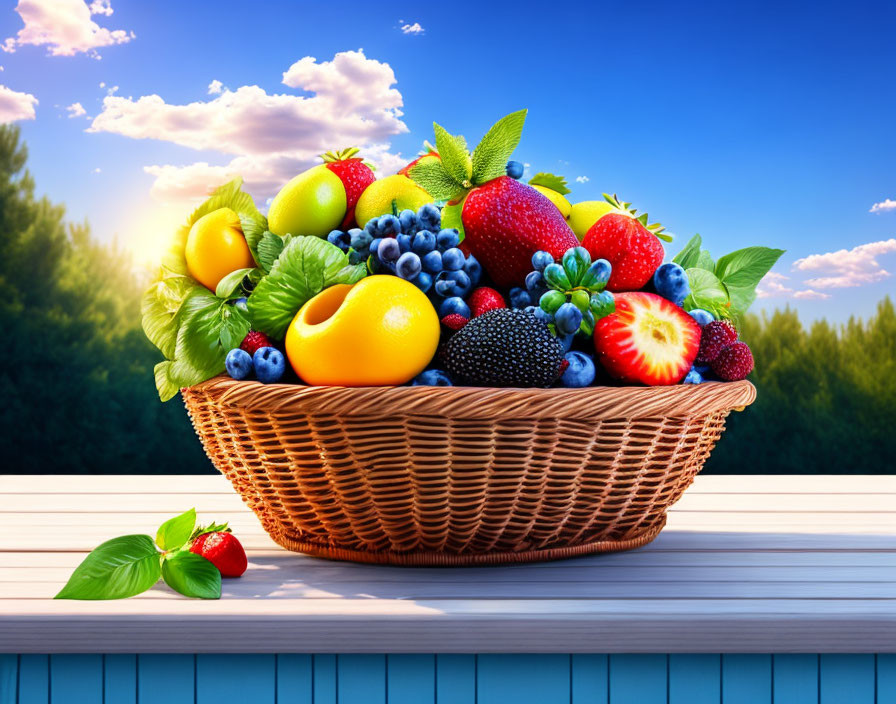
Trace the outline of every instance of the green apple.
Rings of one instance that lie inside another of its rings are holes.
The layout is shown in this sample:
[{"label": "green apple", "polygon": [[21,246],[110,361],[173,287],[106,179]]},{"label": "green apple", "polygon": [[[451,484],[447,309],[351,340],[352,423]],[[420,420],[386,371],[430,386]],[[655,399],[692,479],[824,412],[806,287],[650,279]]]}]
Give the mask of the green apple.
[{"label": "green apple", "polygon": [[347,205],[345,188],[340,178],[324,164],[311,168],[293,178],[280,190],[271,203],[268,214],[268,225],[271,232],[283,236],[287,234],[326,237],[330,231],[339,227],[345,218]]}]

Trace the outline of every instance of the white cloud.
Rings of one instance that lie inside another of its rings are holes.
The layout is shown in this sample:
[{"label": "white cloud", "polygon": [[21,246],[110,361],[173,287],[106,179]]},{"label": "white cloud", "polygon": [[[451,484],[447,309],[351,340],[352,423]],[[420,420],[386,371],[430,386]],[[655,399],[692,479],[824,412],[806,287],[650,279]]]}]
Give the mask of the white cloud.
[{"label": "white cloud", "polygon": [[79,101],[66,107],[66,109],[69,113],[68,118],[74,118],[82,116],[86,114],[86,111]]},{"label": "white cloud", "polygon": [[425,30],[418,21],[411,24],[409,23],[402,24],[400,28],[402,33],[407,35],[410,34],[414,35],[423,34]]},{"label": "white cloud", "polygon": [[805,300],[816,300],[830,298],[829,294],[822,293],[809,289],[796,290],[789,284],[784,282],[791,281],[788,276],[775,272],[768,272],[756,289],[757,298],[771,298],[778,297],[791,298]]},{"label": "white cloud", "polygon": [[889,211],[896,210],[896,201],[889,198],[887,198],[883,201],[879,202],[873,204],[869,212],[874,213],[880,213]]},{"label": "white cloud", "polygon": [[96,167],[93,171],[93,173],[97,174],[101,173],[101,169],[100,167]]},{"label": "white cloud", "polygon": [[585,176],[577,176],[575,179],[576,182],[581,183],[586,183],[590,180],[589,177]]},{"label": "white cloud", "polygon": [[35,107],[38,103],[37,98],[31,94],[15,91],[5,86],[0,85],[0,124],[21,120],[36,119]]},{"label": "white cloud", "polygon": [[876,282],[892,275],[878,263],[877,257],[886,254],[896,252],[896,239],[891,239],[859,245],[850,250],[843,250],[822,254],[814,254],[798,260],[794,263],[794,269],[798,271],[823,273],[828,275],[808,279],[806,283],[816,288],[835,288],[854,287]]},{"label": "white cloud", "polygon": [[216,95],[222,93],[224,86],[220,80],[214,79],[208,86],[207,91],[209,95]]},{"label": "white cloud", "polygon": [[409,131],[401,119],[402,95],[392,86],[397,82],[390,65],[366,58],[362,50],[337,53],[332,61],[319,62],[311,56],[300,59],[283,74],[283,84],[313,95],[271,94],[255,85],[226,90],[206,101],[172,105],[156,94],[132,99],[111,95],[104,99],[102,112],[94,119],[88,131],[113,133],[136,139],[157,139],[197,150],[209,150],[231,156],[229,163],[215,164],[205,161],[184,165],[148,165],[144,170],[156,178],[151,191],[160,201],[193,200],[237,174],[241,174],[251,192],[262,200],[273,194],[295,174],[321,161],[316,156],[329,149],[360,146],[365,157],[378,165],[377,175],[388,175],[404,165],[405,160],[389,151],[389,137]]},{"label": "white cloud", "polygon": [[14,52],[18,47],[26,45],[47,46],[49,56],[70,56],[83,53],[95,58],[100,58],[96,48],[126,43],[135,38],[134,32],[120,29],[112,30],[100,26],[91,19],[92,15],[110,16],[113,12],[109,0],[95,0],[89,5],[83,0],[19,0],[15,9],[25,24],[14,37],[8,37],[0,48],[7,52]]},{"label": "white cloud", "polygon": [[118,84],[114,86],[108,87],[106,91],[107,96],[111,96],[116,94],[119,89],[119,88]]},{"label": "white cloud", "polygon": [[99,85],[100,88],[104,88],[106,87],[106,83],[104,82],[100,82]]},{"label": "white cloud", "polygon": [[825,293],[812,290],[813,289],[805,289],[807,290],[798,291],[793,294],[794,299],[807,300],[822,300],[830,298],[830,294]]}]

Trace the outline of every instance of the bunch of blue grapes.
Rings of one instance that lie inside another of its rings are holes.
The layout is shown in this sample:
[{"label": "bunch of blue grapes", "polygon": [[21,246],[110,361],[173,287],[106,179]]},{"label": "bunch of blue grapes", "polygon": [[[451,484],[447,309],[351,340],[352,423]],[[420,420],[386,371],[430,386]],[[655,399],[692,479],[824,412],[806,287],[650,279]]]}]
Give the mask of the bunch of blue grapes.
[{"label": "bunch of blue grapes", "polygon": [[371,219],[363,230],[355,229],[348,232],[332,231],[327,239],[349,253],[350,260],[367,262],[371,273],[395,275],[412,283],[429,296],[441,316],[457,312],[469,318],[470,312],[464,300],[478,283],[482,275],[481,265],[472,255],[466,256],[458,247],[460,239],[457,229],[441,229],[441,211],[434,204],[425,204],[417,212],[407,209],[397,215],[384,215]]}]

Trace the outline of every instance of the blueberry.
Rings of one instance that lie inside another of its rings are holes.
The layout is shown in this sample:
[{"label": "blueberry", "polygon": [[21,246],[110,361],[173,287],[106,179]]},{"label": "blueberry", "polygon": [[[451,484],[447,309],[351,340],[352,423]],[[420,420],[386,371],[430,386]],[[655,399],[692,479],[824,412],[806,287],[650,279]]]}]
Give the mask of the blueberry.
[{"label": "blueberry", "polygon": [[564,303],[558,309],[554,315],[556,326],[559,334],[564,335],[576,333],[580,326],[583,318],[583,314],[573,303]]},{"label": "blueberry", "polygon": [[446,229],[438,232],[437,239],[438,248],[443,251],[452,248],[457,247],[460,241],[459,234],[456,229]]},{"label": "blueberry", "polygon": [[371,235],[367,231],[356,228],[348,230],[348,234],[350,238],[350,244],[352,248],[359,252],[366,252],[373,239]]},{"label": "blueberry", "polygon": [[399,277],[409,281],[413,280],[421,271],[421,261],[418,255],[412,252],[405,252],[399,258],[396,263],[396,272]]},{"label": "blueberry", "polygon": [[521,309],[533,304],[530,294],[524,289],[518,287],[510,288],[509,295],[510,308]]},{"label": "blueberry", "polygon": [[364,229],[373,237],[377,237],[381,236],[379,225],[380,223],[380,217],[374,217],[367,222]]},{"label": "blueberry", "polygon": [[467,256],[463,269],[469,277],[473,286],[477,286],[481,280],[482,270],[482,266],[472,254]]},{"label": "blueberry", "polygon": [[517,161],[511,160],[507,162],[506,169],[506,175],[514,179],[518,180],[523,177],[524,168],[523,164]]},{"label": "blueberry", "polygon": [[525,284],[526,289],[533,295],[533,298],[539,298],[541,294],[546,287],[543,275],[539,270],[530,272],[526,277]]},{"label": "blueberry", "polygon": [[690,292],[690,286],[686,272],[681,266],[675,263],[669,262],[659,266],[652,277],[657,294],[680,306]]},{"label": "blueberry", "polygon": [[242,297],[237,299],[234,303],[234,307],[241,311],[243,313],[248,313],[247,299],[246,297]]},{"label": "blueberry", "polygon": [[557,338],[564,353],[569,352],[573,342],[576,333],[571,333]]},{"label": "blueberry", "polygon": [[[554,322],[554,317],[552,314],[545,311],[539,306],[532,306],[530,307],[535,308],[534,315],[540,320],[547,324]],[[529,307],[525,308],[528,310]]]},{"label": "blueberry", "polygon": [[427,203],[422,206],[417,212],[417,223],[423,228],[434,232],[439,230],[441,225],[441,214],[439,208],[433,204]]},{"label": "blueberry", "polygon": [[704,380],[703,375],[698,371],[693,368],[687,373],[682,382],[684,384],[701,384]]},{"label": "blueberry", "polygon": [[569,365],[560,378],[560,384],[565,387],[570,388],[580,388],[589,386],[594,382],[596,371],[594,361],[590,356],[582,352],[576,351],[572,351],[565,354],[564,359],[568,361]]},{"label": "blueberry", "polygon": [[445,372],[437,369],[429,369],[418,375],[411,383],[412,386],[453,386],[451,379]]},{"label": "blueberry", "polygon": [[377,250],[378,258],[384,263],[391,263],[397,261],[401,254],[399,244],[395,238],[385,238],[380,243]]},{"label": "blueberry", "polygon": [[282,353],[274,347],[262,347],[257,350],[253,356],[253,362],[257,379],[263,383],[275,383],[281,379],[285,371],[285,359]]},{"label": "blueberry", "polygon": [[378,248],[380,244],[383,240],[377,237],[372,240],[369,245],[369,254],[373,256],[377,256]]},{"label": "blueberry", "polygon": [[327,237],[327,241],[337,246],[344,251],[346,252],[350,245],[350,238],[348,233],[338,230],[332,230]]},{"label": "blueberry", "polygon": [[393,215],[385,215],[379,217],[379,235],[384,237],[389,236],[395,236],[401,233],[401,225],[399,219]]},{"label": "blueberry", "polygon": [[464,271],[442,271],[436,277],[434,285],[436,294],[445,297],[463,297],[467,295],[471,288],[471,283],[469,278]]},{"label": "blueberry", "polygon": [[442,271],[442,254],[437,250],[433,250],[422,257],[422,264],[424,271],[434,275]]},{"label": "blueberry", "polygon": [[543,272],[547,265],[554,263],[554,258],[548,251],[540,250],[533,254],[531,261],[533,267],[536,271]]},{"label": "blueberry", "polygon": [[440,318],[444,318],[448,314],[458,314],[468,319],[471,317],[471,312],[469,307],[465,301],[459,297],[447,297],[439,306],[438,313]]},{"label": "blueberry", "polygon": [[537,315],[537,311],[541,310],[537,307],[538,306],[530,305],[523,308],[524,313],[525,312],[533,315]]},{"label": "blueberry", "polygon": [[412,283],[425,293],[432,287],[433,280],[431,275],[425,271],[421,271],[412,281]]},{"label": "blueberry", "polygon": [[465,256],[461,250],[455,247],[443,251],[442,256],[442,268],[449,271],[457,271],[463,268],[465,261]]},{"label": "blueberry", "polygon": [[349,264],[354,265],[359,264],[366,261],[366,257],[363,252],[358,251],[351,248],[348,253]]},{"label": "blueberry", "polygon": [[248,377],[253,371],[253,361],[251,356],[245,351],[239,348],[234,348],[228,353],[225,359],[225,368],[228,374],[235,380],[242,380]]},{"label": "blueberry", "polygon": [[714,320],[715,320],[714,316],[709,312],[704,309],[695,308],[689,311],[689,314],[701,327]]},{"label": "blueberry", "polygon": [[396,240],[398,243],[402,254],[411,251],[412,236],[404,234],[400,234],[396,236]]},{"label": "blueberry", "polygon": [[416,214],[411,209],[405,209],[398,216],[402,233],[412,235],[416,233],[418,224]]},{"label": "blueberry", "polygon": [[421,230],[413,236],[411,247],[411,251],[422,256],[434,250],[436,246],[436,236],[432,233],[426,230]]}]

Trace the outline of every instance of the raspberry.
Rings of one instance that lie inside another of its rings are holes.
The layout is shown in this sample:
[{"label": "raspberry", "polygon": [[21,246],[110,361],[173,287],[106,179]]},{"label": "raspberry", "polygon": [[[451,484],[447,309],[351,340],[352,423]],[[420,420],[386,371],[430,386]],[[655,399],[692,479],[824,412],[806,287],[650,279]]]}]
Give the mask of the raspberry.
[{"label": "raspberry", "polygon": [[473,291],[468,300],[473,318],[477,317],[490,310],[502,308],[506,308],[506,302],[499,292],[492,288],[488,287],[480,287]]},{"label": "raspberry", "polygon": [[456,331],[462,328],[467,324],[468,320],[466,317],[456,313],[445,315],[441,320],[441,324],[452,331]]},{"label": "raspberry", "polygon": [[750,349],[745,342],[735,342],[721,350],[712,362],[712,371],[720,378],[727,381],[735,381],[745,379],[754,367],[754,360]]},{"label": "raspberry", "polygon": [[700,345],[696,360],[696,364],[709,364],[725,348],[737,341],[738,334],[734,326],[728,320],[719,320],[707,323],[702,329]]},{"label": "raspberry", "polygon": [[256,331],[250,331],[243,340],[240,345],[240,349],[245,350],[251,357],[259,349],[265,347],[273,347],[272,341],[263,333]]}]

